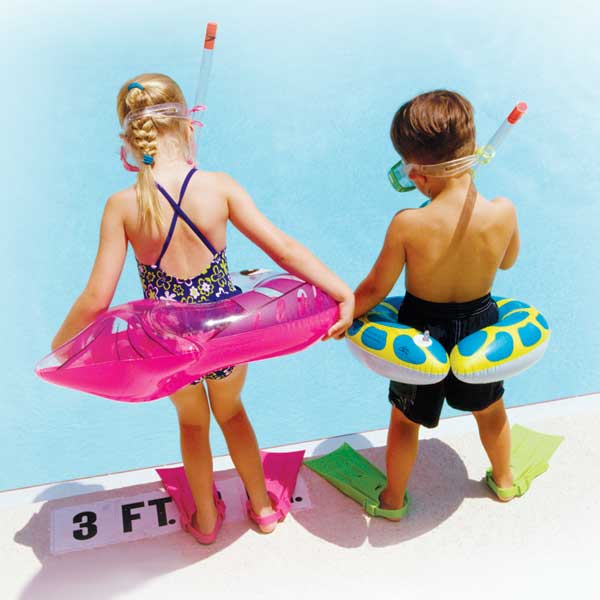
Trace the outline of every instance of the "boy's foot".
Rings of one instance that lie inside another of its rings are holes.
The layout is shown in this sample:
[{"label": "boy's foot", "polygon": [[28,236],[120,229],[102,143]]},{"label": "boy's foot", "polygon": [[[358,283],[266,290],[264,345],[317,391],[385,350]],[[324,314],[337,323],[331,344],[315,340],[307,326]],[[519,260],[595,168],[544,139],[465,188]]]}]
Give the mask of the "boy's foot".
[{"label": "boy's foot", "polygon": [[497,480],[494,476],[490,468],[486,473],[486,483],[494,493],[499,501],[504,502],[508,502],[512,500],[518,495],[514,485],[512,475],[501,477],[497,477]]},{"label": "boy's foot", "polygon": [[406,495],[403,495],[402,499],[402,503],[398,503],[394,497],[387,493],[387,489],[384,489],[379,496],[379,508],[384,510],[401,511],[404,513],[401,517],[393,517],[389,515],[381,514],[381,517],[394,522],[400,522],[405,514],[404,510],[408,502]]}]

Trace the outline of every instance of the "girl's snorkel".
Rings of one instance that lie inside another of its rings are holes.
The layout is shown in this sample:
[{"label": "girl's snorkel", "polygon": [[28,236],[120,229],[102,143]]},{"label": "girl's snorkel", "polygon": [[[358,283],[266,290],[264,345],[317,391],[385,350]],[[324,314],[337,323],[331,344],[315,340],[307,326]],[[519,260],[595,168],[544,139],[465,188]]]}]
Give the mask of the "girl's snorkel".
[{"label": "girl's snorkel", "polygon": [[500,145],[504,141],[512,127],[523,115],[527,109],[527,103],[519,102],[504,121],[485,146],[478,149],[474,154],[438,164],[426,165],[421,165],[410,163],[406,164],[401,160],[388,171],[388,179],[396,191],[403,192],[413,191],[415,187],[409,176],[413,170],[431,177],[448,177],[457,175],[469,169],[474,172],[480,164],[488,164],[494,157]]},{"label": "girl's snorkel", "polygon": [[[197,162],[197,153],[200,129],[204,124],[200,121],[192,119],[192,114],[206,110],[204,103],[207,93],[212,65],[214,44],[216,37],[217,23],[207,23],[204,44],[193,108],[187,109],[183,104],[171,103],[157,104],[128,113],[122,124],[123,131],[121,135],[123,138],[131,121],[142,118],[152,117],[157,118],[172,118],[189,119],[194,127],[194,140],[190,155],[190,163]],[[139,168],[128,161],[128,150],[124,144],[120,151],[120,158],[125,169],[132,172],[138,172]],[[132,86],[144,89],[139,83],[133,83]]]},{"label": "girl's snorkel", "polygon": [[[212,66],[214,45],[216,37],[217,27],[217,23],[207,23],[204,45],[200,66],[196,91],[194,102],[194,108],[190,109],[190,113],[206,109],[205,105]],[[199,126],[194,131],[194,154],[197,163],[197,153],[200,130],[202,123],[198,121],[192,121]]]}]

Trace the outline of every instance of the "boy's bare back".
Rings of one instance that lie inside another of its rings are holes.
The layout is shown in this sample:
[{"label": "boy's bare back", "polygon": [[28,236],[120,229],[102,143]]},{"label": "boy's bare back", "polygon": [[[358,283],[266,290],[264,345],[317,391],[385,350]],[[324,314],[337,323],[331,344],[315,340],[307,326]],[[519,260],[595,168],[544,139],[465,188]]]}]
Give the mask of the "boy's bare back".
[{"label": "boy's bare back", "polygon": [[401,211],[395,218],[394,228],[402,238],[406,263],[406,289],[415,296],[433,302],[464,302],[479,298],[490,292],[497,270],[510,268],[517,258],[519,242],[516,213],[511,201],[501,196],[489,202],[475,191],[468,175],[449,189],[439,194],[433,202],[420,209]]}]

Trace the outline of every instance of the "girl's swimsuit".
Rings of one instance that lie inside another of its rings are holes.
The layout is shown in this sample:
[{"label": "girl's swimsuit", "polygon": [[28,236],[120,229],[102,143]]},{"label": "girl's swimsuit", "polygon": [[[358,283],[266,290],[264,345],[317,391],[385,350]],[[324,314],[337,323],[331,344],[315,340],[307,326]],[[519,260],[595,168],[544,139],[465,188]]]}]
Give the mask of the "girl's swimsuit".
[{"label": "girl's swimsuit", "polygon": [[[192,168],[185,178],[179,194],[179,200],[177,204],[164,188],[157,182],[157,188],[170,204],[174,212],[168,233],[157,261],[152,265],[147,265],[137,262],[142,285],[145,298],[198,304],[206,302],[213,302],[237,295],[242,292],[238,287],[234,286],[230,278],[225,249],[218,252],[194,224],[181,207],[182,200],[190,180],[197,169]],[[213,255],[212,261],[199,275],[186,279],[180,279],[167,273],[161,269],[160,264],[172,238],[179,216],[184,221],[210,251]],[[234,370],[231,366],[203,376],[212,380],[224,379]],[[203,379],[198,379],[194,384],[199,383]]]}]

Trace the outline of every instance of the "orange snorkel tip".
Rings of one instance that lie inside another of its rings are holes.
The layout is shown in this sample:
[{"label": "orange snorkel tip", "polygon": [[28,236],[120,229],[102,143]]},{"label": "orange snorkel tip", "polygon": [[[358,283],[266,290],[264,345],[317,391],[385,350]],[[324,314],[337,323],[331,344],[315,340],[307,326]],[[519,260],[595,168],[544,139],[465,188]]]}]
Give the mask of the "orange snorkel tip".
[{"label": "orange snorkel tip", "polygon": [[517,104],[508,116],[507,120],[512,126],[524,115],[527,110],[528,106],[525,102],[522,101]]},{"label": "orange snorkel tip", "polygon": [[217,27],[217,23],[211,22],[207,24],[205,37],[204,44],[204,49],[210,50],[214,49],[214,45],[216,37]]}]

